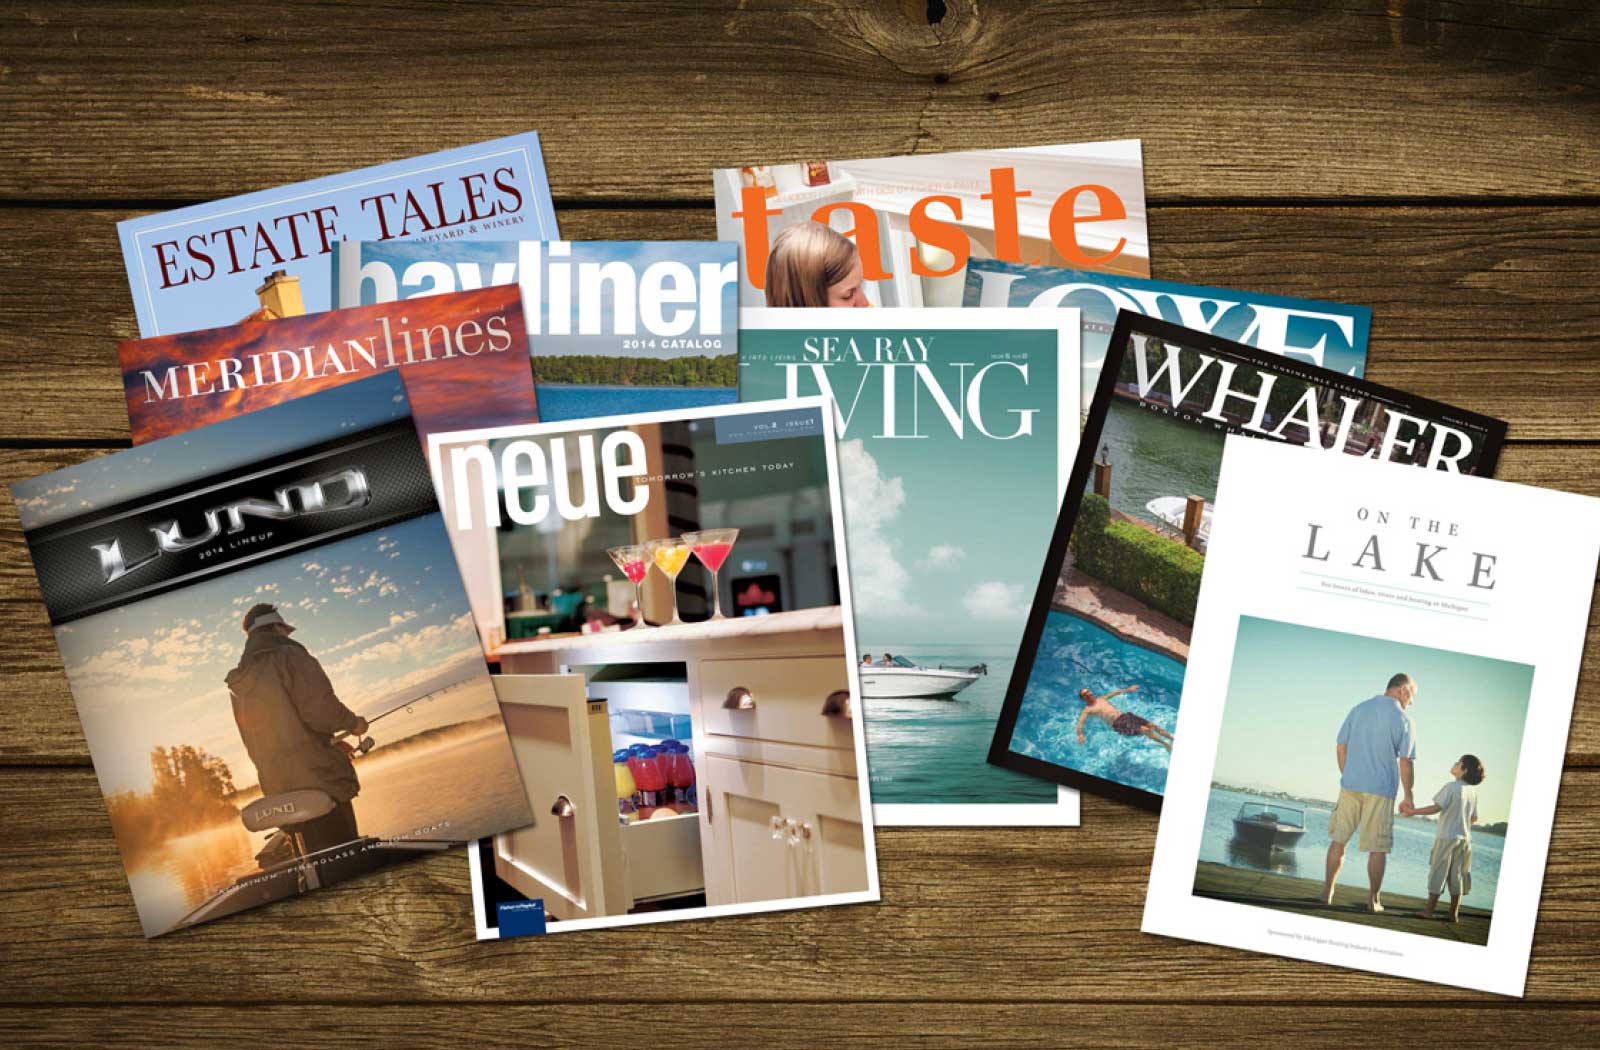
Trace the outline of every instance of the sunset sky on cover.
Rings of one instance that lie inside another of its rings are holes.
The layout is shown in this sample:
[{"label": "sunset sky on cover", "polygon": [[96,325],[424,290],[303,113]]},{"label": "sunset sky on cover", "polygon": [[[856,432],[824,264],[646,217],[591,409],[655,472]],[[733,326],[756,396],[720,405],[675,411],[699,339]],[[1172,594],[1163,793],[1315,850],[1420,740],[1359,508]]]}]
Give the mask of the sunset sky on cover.
[{"label": "sunset sky on cover", "polygon": [[[374,372],[347,350],[344,341],[376,338],[382,351],[381,318],[387,318],[398,349],[401,331],[412,331],[414,347],[420,348],[419,330],[443,323],[453,331],[464,321],[476,320],[481,326],[490,315],[505,313],[510,344],[504,351],[418,362],[401,367],[416,424],[425,444],[428,432],[476,426],[514,425],[538,420],[519,291],[514,285],[389,304],[375,305],[124,342],[119,347],[134,444],[141,444],[344,384]],[[147,395],[146,371],[161,379],[170,368],[234,357],[244,362],[242,375],[252,375],[249,355],[311,347],[320,366],[330,343],[351,371],[173,400],[153,400]]]}]

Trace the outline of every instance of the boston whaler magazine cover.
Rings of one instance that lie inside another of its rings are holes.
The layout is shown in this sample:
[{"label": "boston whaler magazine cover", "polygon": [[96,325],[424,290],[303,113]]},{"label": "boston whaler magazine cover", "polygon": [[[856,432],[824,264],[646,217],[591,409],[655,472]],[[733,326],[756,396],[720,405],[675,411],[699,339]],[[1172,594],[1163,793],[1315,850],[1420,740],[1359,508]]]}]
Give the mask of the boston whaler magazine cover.
[{"label": "boston whaler magazine cover", "polygon": [[1038,583],[1022,646],[990,751],[990,762],[1154,809],[1160,806],[1206,555],[1225,436],[1232,434],[1314,447],[1336,454],[1461,474],[1492,474],[1505,433],[1505,423],[1128,311],[1120,312],[1056,530]]},{"label": "boston whaler magazine cover", "polygon": [[1142,279],[1120,275],[1019,264],[990,259],[974,259],[968,263],[963,305],[969,307],[1076,308],[1081,316],[1082,411],[1088,414],[1119,311],[1125,310],[1162,319],[1353,377],[1363,376],[1371,317],[1370,308]]},{"label": "boston whaler magazine cover", "polygon": [[740,305],[778,307],[852,305],[852,296],[872,305],[902,307],[961,306],[968,260],[991,258],[1145,277],[1150,273],[1140,141],[1125,140],[853,160],[750,165],[713,171],[718,240],[738,242],[742,257]]},{"label": "boston whaler magazine cover", "polygon": [[1593,588],[1600,537],[1600,500],[1446,472],[1421,472],[1231,436],[1226,441],[1208,557],[1143,925],[1145,931],[1509,995],[1523,993]]},{"label": "boston whaler magazine cover", "polygon": [[556,238],[558,233],[537,134],[527,133],[121,222],[118,231],[141,336],[147,337],[230,325],[249,319],[286,317],[325,311],[332,307],[327,256],[338,241],[453,240],[487,238]]},{"label": "boston whaler magazine cover", "polygon": [[513,284],[521,288],[542,420],[556,421],[735,402],[737,245],[717,242],[569,242],[554,241],[350,242],[333,247],[333,282],[335,306],[411,299],[459,289]]},{"label": "boston whaler magazine cover", "polygon": [[432,465],[452,527],[499,559],[507,601],[507,640],[492,653],[503,671],[494,679],[532,812],[532,824],[481,842],[471,853],[479,938],[587,929],[878,899],[878,881],[855,666],[854,639],[831,408],[819,397],[432,435]]},{"label": "boston whaler magazine cover", "polygon": [[988,764],[984,758],[1026,620],[1041,555],[1047,548],[1077,442],[1077,317],[1073,310],[870,309],[751,309],[741,311],[739,392],[744,400],[830,394],[839,414],[846,522],[851,545],[858,648],[876,816],[881,825],[1077,824],[1077,793]]},{"label": "boston whaler magazine cover", "polygon": [[530,815],[398,373],[389,372],[16,484],[12,491],[146,936],[155,936],[346,879],[386,863],[525,823]]}]

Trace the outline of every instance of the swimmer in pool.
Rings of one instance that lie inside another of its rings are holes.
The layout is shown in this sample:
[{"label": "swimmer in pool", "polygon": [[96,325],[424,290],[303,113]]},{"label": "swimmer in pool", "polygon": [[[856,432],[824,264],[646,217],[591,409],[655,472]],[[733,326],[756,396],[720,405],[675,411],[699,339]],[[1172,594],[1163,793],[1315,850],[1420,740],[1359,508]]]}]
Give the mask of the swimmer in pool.
[{"label": "swimmer in pool", "polygon": [[1171,751],[1173,736],[1165,730],[1136,714],[1122,711],[1109,702],[1110,698],[1126,693],[1139,692],[1139,685],[1132,685],[1098,697],[1089,688],[1080,689],[1079,695],[1086,706],[1079,718],[1076,729],[1078,744],[1086,744],[1085,723],[1090,716],[1099,717],[1121,736],[1145,736]]}]

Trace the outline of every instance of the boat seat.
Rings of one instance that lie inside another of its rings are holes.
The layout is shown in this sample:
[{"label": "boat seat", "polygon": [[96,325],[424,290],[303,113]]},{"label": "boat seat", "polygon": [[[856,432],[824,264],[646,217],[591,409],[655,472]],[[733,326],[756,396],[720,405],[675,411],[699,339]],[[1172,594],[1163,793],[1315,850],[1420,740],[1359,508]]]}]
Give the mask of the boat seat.
[{"label": "boat seat", "polygon": [[315,789],[304,789],[261,797],[240,810],[240,818],[248,831],[258,832],[301,824],[325,815],[333,810],[336,804],[333,798],[325,792]]}]

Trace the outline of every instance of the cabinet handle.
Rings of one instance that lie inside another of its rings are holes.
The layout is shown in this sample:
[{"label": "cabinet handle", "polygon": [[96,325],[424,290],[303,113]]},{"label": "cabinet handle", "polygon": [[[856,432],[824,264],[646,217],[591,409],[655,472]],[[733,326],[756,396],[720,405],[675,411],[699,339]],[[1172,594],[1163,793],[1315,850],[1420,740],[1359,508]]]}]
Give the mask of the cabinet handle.
[{"label": "cabinet handle", "polygon": [[755,698],[749,689],[741,686],[737,686],[729,690],[722,706],[726,710],[752,710],[756,708]]},{"label": "cabinet handle", "polygon": [[574,806],[569,797],[564,795],[558,795],[551,809],[551,814],[559,818],[568,818],[574,816],[576,811]]},{"label": "cabinet handle", "polygon": [[837,690],[827,696],[821,710],[821,714],[825,716],[841,716],[847,719],[853,719],[853,700],[851,694],[845,690]]}]

